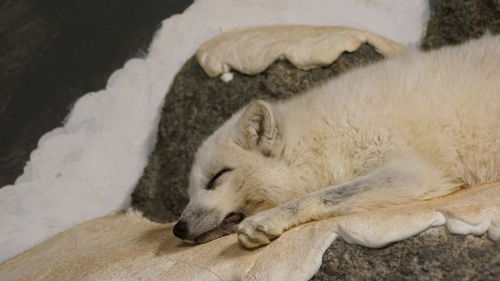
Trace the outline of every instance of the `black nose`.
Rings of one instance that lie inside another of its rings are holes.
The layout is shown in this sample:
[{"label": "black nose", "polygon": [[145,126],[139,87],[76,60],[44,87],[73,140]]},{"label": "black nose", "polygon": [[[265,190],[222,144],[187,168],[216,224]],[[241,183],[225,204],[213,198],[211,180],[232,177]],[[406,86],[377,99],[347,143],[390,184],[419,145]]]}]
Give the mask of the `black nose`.
[{"label": "black nose", "polygon": [[173,230],[174,235],[182,239],[186,238],[186,237],[188,233],[187,223],[184,221],[181,220],[177,222],[174,227]]}]

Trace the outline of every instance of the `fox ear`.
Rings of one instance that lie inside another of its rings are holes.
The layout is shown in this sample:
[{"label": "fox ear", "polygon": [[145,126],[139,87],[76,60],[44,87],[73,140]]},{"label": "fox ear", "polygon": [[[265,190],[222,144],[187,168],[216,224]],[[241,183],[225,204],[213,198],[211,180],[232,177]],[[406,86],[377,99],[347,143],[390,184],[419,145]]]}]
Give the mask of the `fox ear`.
[{"label": "fox ear", "polygon": [[261,100],[256,100],[249,105],[238,122],[237,127],[237,135],[238,142],[246,148],[259,150],[264,156],[274,156],[278,154],[280,149],[282,146],[282,142],[276,120],[270,104]]}]

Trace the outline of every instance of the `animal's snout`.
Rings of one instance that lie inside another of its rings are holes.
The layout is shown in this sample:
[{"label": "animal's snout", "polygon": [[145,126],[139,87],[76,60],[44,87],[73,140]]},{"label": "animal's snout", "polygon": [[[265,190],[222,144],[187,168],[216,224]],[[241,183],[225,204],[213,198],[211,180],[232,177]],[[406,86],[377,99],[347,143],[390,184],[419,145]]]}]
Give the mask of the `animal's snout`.
[{"label": "animal's snout", "polygon": [[185,239],[187,237],[188,231],[188,226],[186,221],[180,220],[175,225],[173,229],[173,234],[179,238],[181,239]]}]

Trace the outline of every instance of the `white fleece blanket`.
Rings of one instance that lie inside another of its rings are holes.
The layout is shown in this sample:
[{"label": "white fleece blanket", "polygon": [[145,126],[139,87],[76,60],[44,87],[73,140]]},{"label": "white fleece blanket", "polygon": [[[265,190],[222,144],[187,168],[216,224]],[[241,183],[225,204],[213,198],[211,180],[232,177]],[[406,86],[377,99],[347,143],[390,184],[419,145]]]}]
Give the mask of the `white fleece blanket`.
[{"label": "white fleece blanket", "polygon": [[171,233],[172,224],[164,225],[150,222],[136,214],[118,214],[89,221],[66,231],[0,265],[0,280],[128,280],[183,280],[309,280],[321,265],[322,256],[327,247],[339,236],[349,242],[371,247],[380,247],[417,234],[429,228],[446,225],[451,233],[480,235],[487,232],[492,239],[500,239],[500,182],[458,192],[446,197],[347,216],[333,218],[296,227],[290,230],[269,245],[255,250],[244,249],[237,242],[236,235],[230,235],[202,245],[189,245],[175,238]]}]

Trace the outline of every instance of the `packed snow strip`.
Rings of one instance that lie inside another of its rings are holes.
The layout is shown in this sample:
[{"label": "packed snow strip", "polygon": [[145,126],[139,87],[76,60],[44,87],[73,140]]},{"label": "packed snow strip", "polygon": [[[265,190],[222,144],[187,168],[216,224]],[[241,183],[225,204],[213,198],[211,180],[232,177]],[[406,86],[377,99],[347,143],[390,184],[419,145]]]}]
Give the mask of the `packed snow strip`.
[{"label": "packed snow strip", "polygon": [[446,225],[453,233],[455,221],[460,221],[459,233],[480,235],[487,232],[493,238],[498,232],[498,222],[500,218],[500,183],[464,190],[443,198],[382,209],[311,223],[293,228],[267,246],[252,250],[243,249],[238,243],[235,235],[226,236],[205,244],[187,245],[172,235],[172,226],[153,223],[135,214],[122,214],[96,219],[72,228],[28,251],[0,265],[0,280],[132,280],[309,280],[319,269],[325,251],[338,236],[349,242],[371,247],[379,247],[410,237],[433,227]]},{"label": "packed snow strip", "polygon": [[261,26],[241,29],[225,32],[203,43],[198,50],[196,54],[198,62],[210,77],[215,77],[229,73],[233,69],[245,74],[252,75],[258,74],[266,69],[275,61],[281,59],[286,59],[299,69],[307,70],[332,64],[344,51],[351,52],[356,50],[364,43],[369,43],[380,53],[385,56],[397,55],[404,50],[404,46],[396,42],[375,34],[362,30],[344,27],[289,25],[287,26]]},{"label": "packed snow strip", "polygon": [[269,1],[265,0],[242,1],[232,0],[198,0],[181,15],[174,16],[164,21],[151,46],[147,57],[132,59],[110,77],[104,90],[83,96],[75,105],[63,126],[48,133],[41,138],[24,171],[14,185],[0,188],[0,262],[19,253],[68,228],[84,221],[106,215],[129,206],[129,196],[142,172],[155,140],[159,111],[163,99],[174,76],[188,58],[193,55],[201,43],[226,30],[257,25],[295,24],[354,27],[376,33],[404,44],[410,44],[419,40],[428,15],[428,0],[407,1],[401,0],[358,1],[346,0],[337,1],[323,0],[314,1],[282,0]]}]

